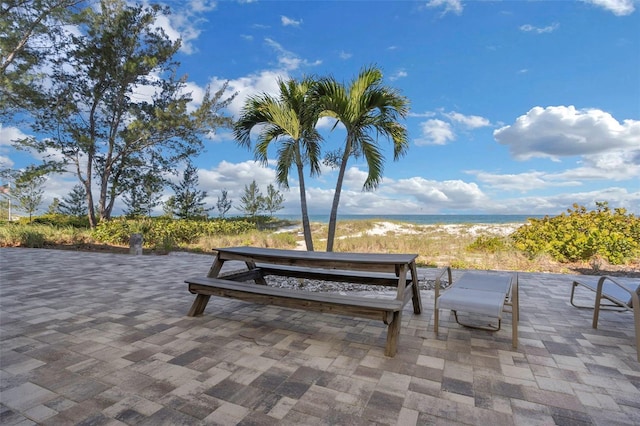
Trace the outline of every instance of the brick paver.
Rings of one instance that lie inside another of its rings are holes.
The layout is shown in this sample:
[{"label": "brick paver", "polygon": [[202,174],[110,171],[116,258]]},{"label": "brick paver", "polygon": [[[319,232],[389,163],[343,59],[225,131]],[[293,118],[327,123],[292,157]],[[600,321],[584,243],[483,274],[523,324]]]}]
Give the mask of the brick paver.
[{"label": "brick paver", "polygon": [[[439,336],[433,334],[433,291],[422,291],[424,314],[415,316],[409,303],[404,313],[397,357],[384,357],[385,327],[380,322],[252,304],[212,297],[203,317],[186,317],[194,296],[188,293],[183,278],[208,271],[213,256],[178,253],[162,256],[138,256],[53,250],[0,248],[0,423],[4,425],[50,424],[169,425],[181,424],[248,425],[366,425],[485,424],[640,425],[640,364],[636,360],[631,313],[602,313],[598,330],[591,329],[591,310],[572,308],[568,302],[572,275],[520,273],[521,312],[519,349],[512,350],[510,314],[498,333],[458,327],[452,316],[443,312]],[[433,279],[438,270],[420,269],[421,279]],[[585,303],[594,295],[585,293],[579,295]]]}]

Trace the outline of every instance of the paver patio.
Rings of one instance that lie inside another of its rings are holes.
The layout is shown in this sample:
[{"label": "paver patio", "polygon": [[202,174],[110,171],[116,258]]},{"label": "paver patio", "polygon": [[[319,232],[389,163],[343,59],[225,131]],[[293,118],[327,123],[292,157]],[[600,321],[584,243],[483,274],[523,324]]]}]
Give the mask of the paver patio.
[{"label": "paver patio", "polygon": [[[433,334],[433,291],[422,291],[424,314],[415,316],[409,303],[404,311],[398,355],[393,358],[384,357],[385,327],[381,322],[243,303],[228,299],[212,298],[203,316],[189,319],[186,315],[195,296],[189,294],[183,278],[208,271],[213,256],[179,253],[162,256],[138,256],[53,250],[0,248],[0,424],[174,425],[178,424],[263,425],[369,425],[484,424],[640,425],[640,364],[636,360],[631,313],[602,312],[598,330],[591,329],[591,310],[574,309],[569,303],[572,275],[520,273],[519,349],[511,349],[510,315],[506,316],[502,330],[496,333],[462,328],[443,310],[438,337]],[[420,269],[420,279],[434,279],[439,269]],[[584,302],[594,294],[583,293]]]}]

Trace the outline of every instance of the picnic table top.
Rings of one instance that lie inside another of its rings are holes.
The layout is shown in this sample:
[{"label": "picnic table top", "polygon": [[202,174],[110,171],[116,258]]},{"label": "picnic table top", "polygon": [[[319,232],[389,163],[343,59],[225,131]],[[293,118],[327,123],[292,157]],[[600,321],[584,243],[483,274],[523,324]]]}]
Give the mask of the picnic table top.
[{"label": "picnic table top", "polygon": [[414,254],[374,253],[332,252],[306,251],[244,246],[238,247],[231,247],[219,248],[213,249],[225,257],[234,257],[232,258],[244,257],[251,258],[257,261],[263,260],[268,261],[274,261],[281,260],[285,261],[296,260],[313,262],[315,261],[337,263],[378,264],[397,265],[414,263],[418,255]]}]

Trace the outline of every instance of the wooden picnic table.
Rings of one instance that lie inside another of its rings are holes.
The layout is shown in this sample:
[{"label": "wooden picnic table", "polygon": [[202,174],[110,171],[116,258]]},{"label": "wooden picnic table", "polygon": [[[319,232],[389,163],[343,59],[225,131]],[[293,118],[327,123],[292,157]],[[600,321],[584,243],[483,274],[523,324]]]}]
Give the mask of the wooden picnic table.
[{"label": "wooden picnic table", "polygon": [[[351,315],[382,320],[388,327],[385,354],[392,357],[396,353],[403,307],[411,299],[414,313],[421,314],[422,304],[419,289],[415,254],[346,253],[342,252],[315,252],[252,247],[245,246],[214,249],[217,253],[207,276],[187,279],[189,289],[196,297],[188,315],[197,316],[203,313],[211,295],[234,298],[255,303],[270,304],[299,309],[305,309],[336,314]],[[396,289],[395,298],[382,298],[326,293],[318,293],[269,287],[265,279],[269,275],[388,286]],[[246,266],[246,270],[220,275],[222,268],[226,261],[242,261]],[[250,285],[244,281],[254,281]]]}]

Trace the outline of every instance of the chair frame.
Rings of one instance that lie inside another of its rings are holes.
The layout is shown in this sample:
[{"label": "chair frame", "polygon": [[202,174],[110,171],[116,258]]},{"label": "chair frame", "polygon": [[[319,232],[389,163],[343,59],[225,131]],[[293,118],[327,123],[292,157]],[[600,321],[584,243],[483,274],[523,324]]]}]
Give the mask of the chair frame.
[{"label": "chair frame", "polygon": [[[519,290],[518,275],[517,273],[512,276],[510,291],[505,296],[503,311],[511,314],[512,318],[512,347],[517,350],[518,342],[519,303]],[[434,332],[437,336],[439,325],[439,316],[438,299],[440,295],[455,286],[452,277],[452,272],[451,267],[447,267],[436,277],[435,287],[434,310]],[[490,331],[499,331],[501,328],[501,318],[499,317],[497,326],[481,326],[462,322],[458,320],[457,310],[452,310],[456,323],[462,326],[474,329],[478,329]],[[448,283],[447,289],[440,290],[443,276],[447,273]]]},{"label": "chair frame", "polygon": [[[589,307],[594,309],[592,327],[597,330],[600,311],[605,310],[620,312],[632,311],[634,320],[637,359],[640,363],[640,283],[636,286],[635,290],[623,285],[617,280],[609,276],[601,276],[599,279],[595,288],[591,285],[574,279],[571,294],[571,304],[576,307],[581,308]],[[596,293],[594,307],[574,304],[573,300],[575,290],[580,285]],[[630,294],[631,300],[630,304],[603,292],[604,283],[608,281]]]}]

